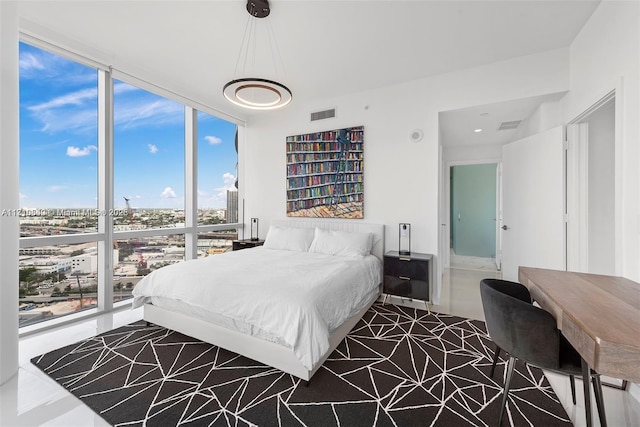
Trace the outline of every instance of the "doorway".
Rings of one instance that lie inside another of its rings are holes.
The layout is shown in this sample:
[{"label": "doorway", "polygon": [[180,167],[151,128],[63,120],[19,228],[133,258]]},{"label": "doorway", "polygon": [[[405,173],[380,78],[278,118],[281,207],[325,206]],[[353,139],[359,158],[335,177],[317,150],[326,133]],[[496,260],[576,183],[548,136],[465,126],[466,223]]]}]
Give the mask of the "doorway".
[{"label": "doorway", "polygon": [[616,264],[617,234],[616,165],[615,92],[613,91],[573,121],[567,127],[567,212],[569,220],[567,230],[567,266],[569,270],[608,275],[616,275],[618,271]]},{"label": "doorway", "polygon": [[485,163],[481,164],[467,164],[449,165],[449,196],[450,201],[449,210],[450,237],[449,241],[450,257],[450,268],[490,271],[496,271],[496,256],[497,198],[497,173],[498,163]]}]

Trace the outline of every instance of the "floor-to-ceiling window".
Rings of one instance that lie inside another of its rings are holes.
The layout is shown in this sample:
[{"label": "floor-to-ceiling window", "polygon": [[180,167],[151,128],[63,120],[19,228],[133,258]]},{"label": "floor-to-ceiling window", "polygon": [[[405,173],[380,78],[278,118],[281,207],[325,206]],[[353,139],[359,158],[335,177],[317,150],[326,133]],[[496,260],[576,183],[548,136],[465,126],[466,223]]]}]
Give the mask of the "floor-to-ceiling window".
[{"label": "floor-to-ceiling window", "polygon": [[[197,179],[198,183],[197,196],[197,221],[199,225],[212,225],[238,222],[238,210],[237,143],[236,126],[226,121],[202,112],[197,113]],[[229,251],[232,245],[232,240],[238,238],[237,229],[234,227],[203,232],[198,235],[198,256],[203,257]]]},{"label": "floor-to-ceiling window", "polygon": [[131,295],[127,288],[155,269],[184,260],[184,235],[165,235],[161,232],[153,236],[119,237],[118,232],[150,229],[185,228],[185,117],[183,105],[116,79],[113,84],[114,126],[113,142],[114,172],[113,207],[125,213],[114,227],[114,241],[118,254],[118,265],[114,270],[114,300],[119,300]]},{"label": "floor-to-ceiling window", "polygon": [[19,211],[21,246],[19,257],[19,311],[20,325],[26,325],[64,314],[96,307],[99,296],[96,291],[97,239],[97,219],[96,213],[98,190],[97,180],[98,118],[98,70],[26,44],[22,43],[20,49],[20,205]]},{"label": "floor-to-ceiling window", "polygon": [[131,299],[131,290],[140,279],[154,270],[186,259],[226,252],[237,235],[238,219],[236,125],[126,81],[113,79],[109,67],[92,66],[91,62],[34,44],[20,43],[20,209],[12,214],[20,216],[19,326],[26,326],[85,310],[108,310],[121,301]]}]

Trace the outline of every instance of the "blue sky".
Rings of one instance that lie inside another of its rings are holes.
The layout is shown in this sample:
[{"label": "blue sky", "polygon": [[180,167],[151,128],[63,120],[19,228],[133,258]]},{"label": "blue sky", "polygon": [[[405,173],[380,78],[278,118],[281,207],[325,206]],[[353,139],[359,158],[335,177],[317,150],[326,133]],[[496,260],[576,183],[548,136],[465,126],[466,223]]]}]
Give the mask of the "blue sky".
[{"label": "blue sky", "polygon": [[[93,208],[97,207],[97,71],[93,69],[23,43],[20,47],[20,187],[21,208]],[[184,208],[184,110],[182,105],[120,81],[114,81],[114,207],[125,207],[124,197],[130,198],[132,207],[145,208]],[[226,189],[234,189],[237,157],[234,144],[235,125],[200,111],[198,118],[198,207],[203,208],[226,208]]]}]

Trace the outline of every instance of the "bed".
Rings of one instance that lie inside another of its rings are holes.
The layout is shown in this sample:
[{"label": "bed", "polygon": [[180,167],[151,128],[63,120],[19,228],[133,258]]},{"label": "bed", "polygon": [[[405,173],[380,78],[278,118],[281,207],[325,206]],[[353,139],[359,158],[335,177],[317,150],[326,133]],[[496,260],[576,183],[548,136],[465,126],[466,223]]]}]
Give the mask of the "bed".
[{"label": "bed", "polygon": [[301,220],[272,221],[264,246],[188,261],[154,271],[138,283],[134,289],[134,307],[144,306],[144,320],[162,326],[240,354],[308,381],[381,294],[384,225],[338,220],[327,221]]}]

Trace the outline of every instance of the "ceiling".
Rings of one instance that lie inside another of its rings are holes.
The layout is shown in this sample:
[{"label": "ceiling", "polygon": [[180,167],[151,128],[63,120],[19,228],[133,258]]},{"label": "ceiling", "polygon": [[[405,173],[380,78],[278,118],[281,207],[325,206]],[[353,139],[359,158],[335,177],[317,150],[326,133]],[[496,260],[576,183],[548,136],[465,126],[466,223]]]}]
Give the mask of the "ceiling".
[{"label": "ceiling", "polygon": [[[293,91],[293,103],[335,97],[503,60],[569,46],[597,6],[599,0],[546,1],[542,0],[460,1],[405,1],[271,0],[271,15],[257,22],[256,30],[266,34],[266,25],[271,25],[284,69],[274,69],[274,62],[267,44],[261,51],[268,54],[255,56],[255,65],[248,67],[258,77],[273,78],[286,84]],[[253,114],[270,114],[266,112],[253,113],[230,104],[222,97],[222,86],[232,78],[243,77],[235,71],[242,38],[249,16],[245,8],[246,0],[95,1],[20,0],[18,8],[23,29],[53,38],[63,46],[242,120]],[[266,43],[264,36],[255,43]]]},{"label": "ceiling", "polygon": [[[503,145],[516,139],[519,131],[525,123],[525,120],[531,116],[541,104],[558,101],[566,92],[551,94],[526,98],[450,111],[440,113],[439,122],[442,138],[442,145],[448,147],[490,145]],[[514,123],[517,127],[511,129],[509,124]]]}]

